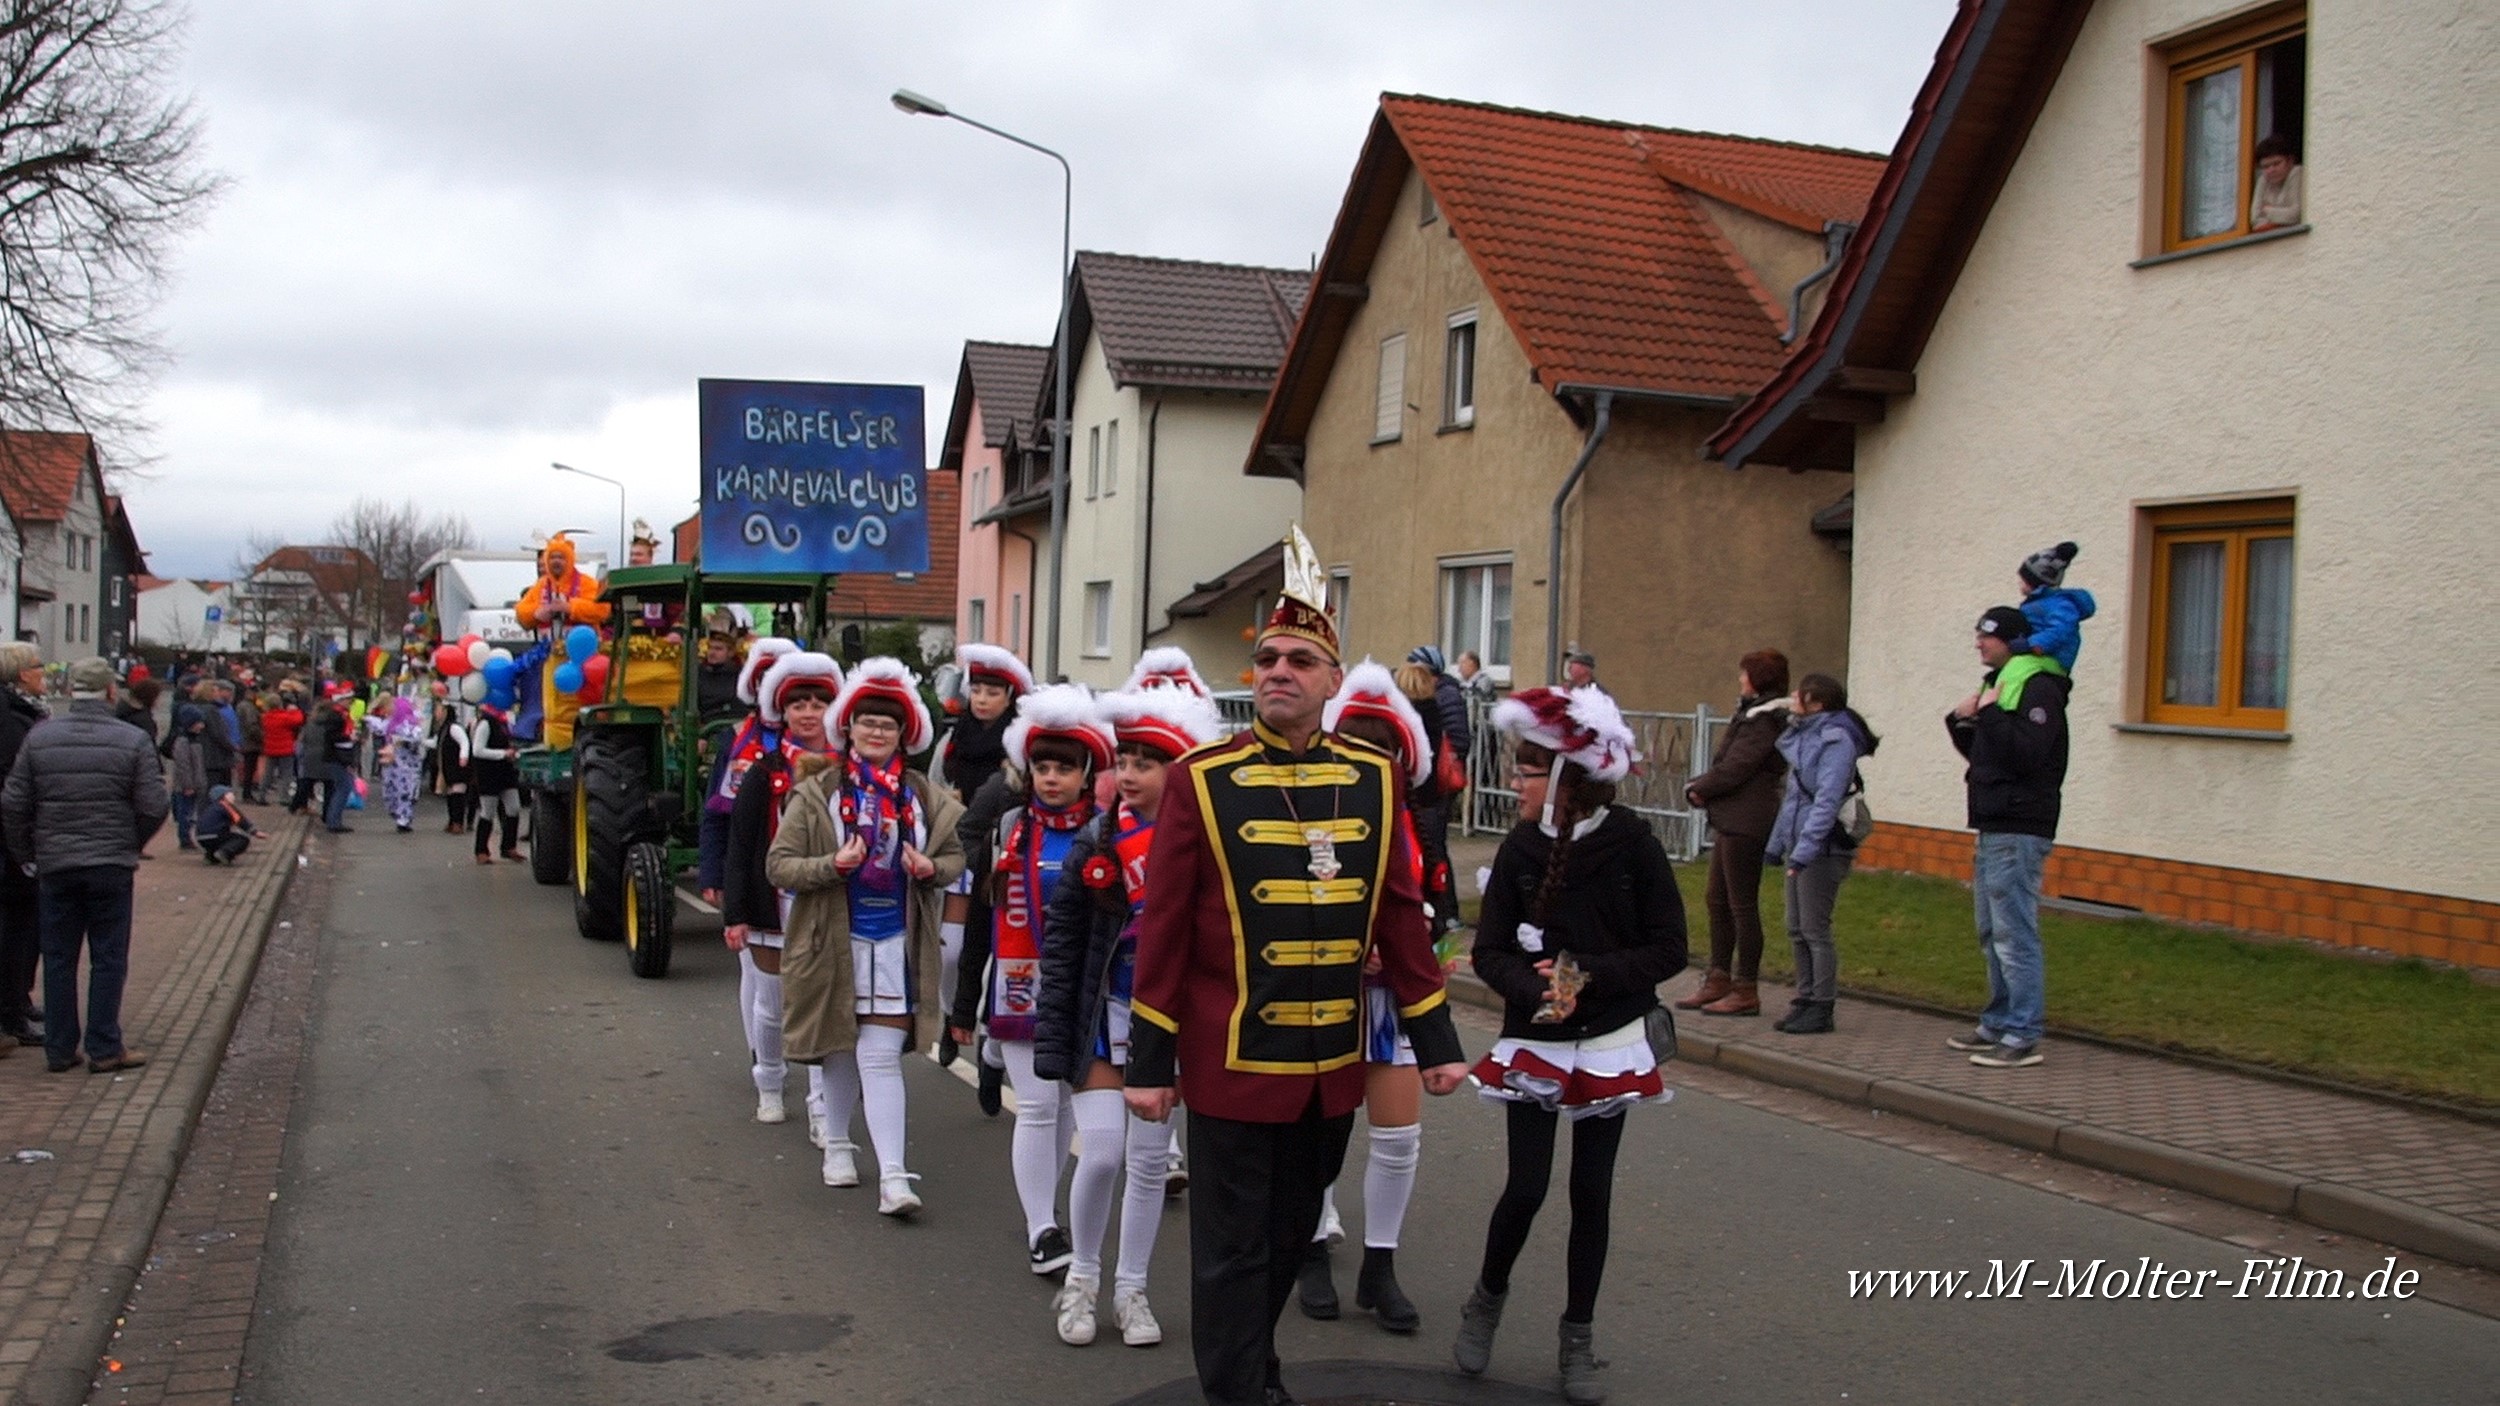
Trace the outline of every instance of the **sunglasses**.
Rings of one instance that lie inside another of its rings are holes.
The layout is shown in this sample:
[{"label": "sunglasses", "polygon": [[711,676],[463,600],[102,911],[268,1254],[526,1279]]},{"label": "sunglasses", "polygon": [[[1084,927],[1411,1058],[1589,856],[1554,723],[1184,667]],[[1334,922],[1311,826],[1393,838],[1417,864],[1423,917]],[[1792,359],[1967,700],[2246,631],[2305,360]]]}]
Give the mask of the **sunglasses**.
[{"label": "sunglasses", "polygon": [[1325,659],[1314,652],[1305,650],[1282,651],[1271,649],[1264,649],[1255,654],[1252,661],[1254,668],[1262,671],[1272,668],[1281,663],[1298,672],[1313,672],[1325,666]]}]

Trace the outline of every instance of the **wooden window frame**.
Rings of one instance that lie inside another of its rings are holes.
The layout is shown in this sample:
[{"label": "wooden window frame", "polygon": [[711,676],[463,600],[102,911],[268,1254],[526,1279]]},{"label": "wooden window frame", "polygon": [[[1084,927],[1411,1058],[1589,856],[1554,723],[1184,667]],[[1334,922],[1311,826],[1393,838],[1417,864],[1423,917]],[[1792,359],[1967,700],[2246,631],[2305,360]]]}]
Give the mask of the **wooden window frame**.
[{"label": "wooden window frame", "polygon": [[[2297,560],[2296,499],[2270,498],[2144,508],[2150,546],[2148,611],[2143,672],[2142,721],[2156,724],[2271,733],[2287,732],[2288,708],[2255,708],[2240,705],[2246,639],[2249,542],[2265,539],[2293,540]],[[2224,591],[2215,706],[2175,704],[2163,699],[2170,599],[2170,547],[2202,541],[2224,544]]]},{"label": "wooden window frame", "polygon": [[[2261,50],[2308,32],[2306,3],[2277,7],[2162,47],[2159,52],[2165,81],[2161,179],[2161,218],[2154,249],[2161,254],[2189,251],[2250,237],[2248,211],[2258,125],[2256,60]],[[2233,224],[2226,230],[2192,239],[2179,237],[2184,201],[2184,146],[2187,110],[2185,94],[2188,83],[2237,66],[2242,74],[2238,177]]]}]

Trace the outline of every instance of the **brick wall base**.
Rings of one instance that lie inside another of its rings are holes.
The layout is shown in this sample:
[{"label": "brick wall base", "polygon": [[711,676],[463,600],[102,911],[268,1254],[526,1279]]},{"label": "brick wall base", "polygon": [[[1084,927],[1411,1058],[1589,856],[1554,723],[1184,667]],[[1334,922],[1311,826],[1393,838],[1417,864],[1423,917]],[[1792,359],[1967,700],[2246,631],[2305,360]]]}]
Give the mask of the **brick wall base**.
[{"label": "brick wall base", "polygon": [[[2051,853],[2043,888],[2047,895],[2134,908],[2150,916],[2445,962],[2466,968],[2500,969],[2500,904],[2391,889],[2068,846],[2060,842]],[[1970,882],[1975,838],[1971,833],[1884,822],[1858,852],[1863,866],[1932,875]]]}]

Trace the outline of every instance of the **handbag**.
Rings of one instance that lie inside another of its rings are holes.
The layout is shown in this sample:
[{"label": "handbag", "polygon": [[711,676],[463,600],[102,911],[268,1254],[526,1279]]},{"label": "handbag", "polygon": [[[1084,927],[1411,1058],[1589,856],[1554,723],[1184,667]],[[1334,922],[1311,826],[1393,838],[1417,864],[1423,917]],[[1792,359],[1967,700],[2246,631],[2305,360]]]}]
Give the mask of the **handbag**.
[{"label": "handbag", "polygon": [[1466,789],[1468,780],[1466,768],[1463,762],[1456,754],[1448,738],[1440,738],[1435,765],[1435,779],[1441,791],[1446,795],[1457,795]]},{"label": "handbag", "polygon": [[1662,1003],[1646,1014],[1643,1019],[1645,1037],[1656,1062],[1663,1064],[1674,1060],[1678,1049],[1677,1034],[1671,1010]]},{"label": "handbag", "polygon": [[1851,780],[1837,808],[1834,826],[1854,848],[1870,836],[1876,822],[1876,818],[1866,798],[1864,781],[1854,766]]}]

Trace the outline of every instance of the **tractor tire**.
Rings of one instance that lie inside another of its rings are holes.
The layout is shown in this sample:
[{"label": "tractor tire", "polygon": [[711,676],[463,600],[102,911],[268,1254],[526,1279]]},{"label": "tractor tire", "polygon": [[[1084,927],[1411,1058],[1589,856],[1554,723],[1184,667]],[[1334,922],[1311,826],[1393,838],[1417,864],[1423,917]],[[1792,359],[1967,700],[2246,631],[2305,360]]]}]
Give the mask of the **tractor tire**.
[{"label": "tractor tire", "polygon": [[550,886],[566,884],[572,879],[572,834],[570,793],[542,786],[531,793],[530,858],[532,876],[538,884]]},{"label": "tractor tire", "polygon": [[649,811],[649,759],[645,740],[632,732],[593,731],[576,735],[572,822],[575,912],[577,927],[583,937],[599,942],[623,939],[627,881],[626,850],[639,837]]},{"label": "tractor tire", "polygon": [[630,968],[635,976],[650,980],[666,976],[672,955],[673,922],[676,900],[666,845],[650,841],[633,842],[625,851],[625,902],[623,928]]}]

